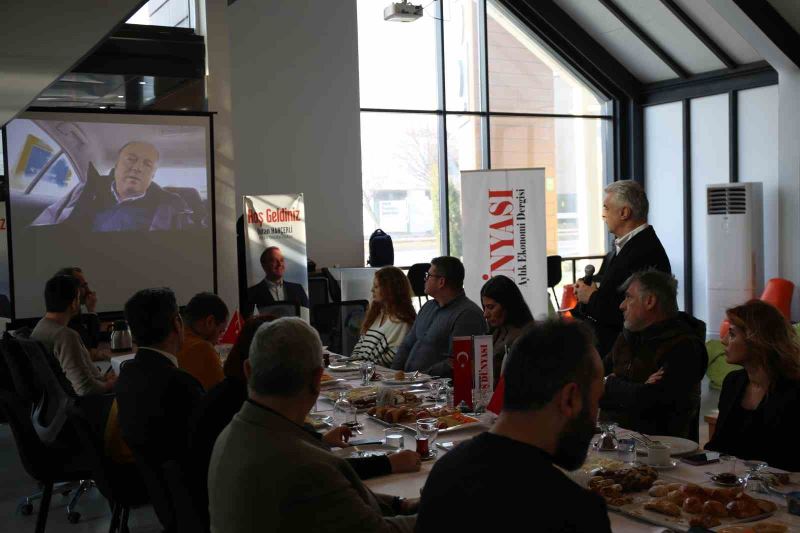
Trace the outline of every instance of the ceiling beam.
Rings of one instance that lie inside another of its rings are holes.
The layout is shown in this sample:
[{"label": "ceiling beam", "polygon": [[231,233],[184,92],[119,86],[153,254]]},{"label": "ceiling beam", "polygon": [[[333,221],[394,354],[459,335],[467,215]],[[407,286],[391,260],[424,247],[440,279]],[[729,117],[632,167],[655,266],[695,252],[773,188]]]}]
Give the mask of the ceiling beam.
[{"label": "ceiling beam", "polygon": [[536,33],[538,37],[578,74],[599,90],[611,97],[633,97],[638,96],[642,83],[620,62],[607,51],[557,5],[551,0],[525,0],[521,1],[501,0],[499,2]]},{"label": "ceiling beam", "polygon": [[627,28],[680,78],[687,78],[691,75],[651,37],[634,21],[629,17],[611,0],[598,0],[604,6]]},{"label": "ceiling beam", "polygon": [[703,29],[676,4],[674,0],[659,0],[679,21],[697,37],[707,49],[711,52],[729,69],[736,68],[738,65]]},{"label": "ceiling beam", "polygon": [[770,40],[774,43],[783,54],[798,67],[800,67],[800,36],[770,3],[765,0],[758,1],[754,0],[732,0],[747,17],[751,19],[766,36]]}]

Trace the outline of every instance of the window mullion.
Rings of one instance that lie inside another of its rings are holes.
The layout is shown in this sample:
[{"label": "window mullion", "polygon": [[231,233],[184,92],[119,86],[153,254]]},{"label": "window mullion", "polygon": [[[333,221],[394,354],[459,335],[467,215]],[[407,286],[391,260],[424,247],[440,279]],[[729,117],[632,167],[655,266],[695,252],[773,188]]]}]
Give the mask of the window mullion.
[{"label": "window mullion", "polygon": [[437,64],[439,76],[437,77],[438,85],[439,107],[442,112],[439,118],[439,151],[439,184],[439,190],[440,250],[443,255],[449,255],[449,220],[448,197],[448,163],[446,118],[445,65],[443,0],[435,3],[438,22],[436,39],[437,47]]},{"label": "window mullion", "polygon": [[479,42],[480,50],[479,54],[480,74],[481,109],[485,114],[480,122],[481,126],[482,167],[486,169],[491,169],[490,134],[489,89],[488,48],[488,21],[486,5],[486,0],[478,0],[479,8]]}]

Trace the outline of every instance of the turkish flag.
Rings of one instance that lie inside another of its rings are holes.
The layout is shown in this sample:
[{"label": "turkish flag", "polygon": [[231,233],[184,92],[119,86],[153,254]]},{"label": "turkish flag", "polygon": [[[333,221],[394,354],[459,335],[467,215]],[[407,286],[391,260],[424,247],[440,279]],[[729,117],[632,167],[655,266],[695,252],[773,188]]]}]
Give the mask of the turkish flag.
[{"label": "turkish flag", "polygon": [[470,335],[463,337],[454,337],[452,342],[453,376],[454,396],[453,401],[454,407],[458,407],[463,400],[472,410],[473,368],[472,355],[473,343],[473,339]]},{"label": "turkish flag", "polygon": [[221,344],[235,344],[242,329],[243,325],[243,320],[237,308],[232,317],[226,330],[218,342]]}]

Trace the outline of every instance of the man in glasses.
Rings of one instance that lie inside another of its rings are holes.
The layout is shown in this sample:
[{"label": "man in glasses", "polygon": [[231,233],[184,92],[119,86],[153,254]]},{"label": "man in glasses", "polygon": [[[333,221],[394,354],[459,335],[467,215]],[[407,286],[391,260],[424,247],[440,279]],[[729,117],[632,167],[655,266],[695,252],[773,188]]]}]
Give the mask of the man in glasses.
[{"label": "man in glasses", "polygon": [[450,349],[453,337],[486,334],[486,325],[481,308],[466,297],[463,287],[465,273],[463,264],[456,257],[442,256],[433,259],[425,280],[425,293],[432,298],[421,309],[410,331],[398,349],[392,368],[397,370],[412,371],[421,371],[435,376],[450,377],[452,373],[452,363],[450,357]]}]

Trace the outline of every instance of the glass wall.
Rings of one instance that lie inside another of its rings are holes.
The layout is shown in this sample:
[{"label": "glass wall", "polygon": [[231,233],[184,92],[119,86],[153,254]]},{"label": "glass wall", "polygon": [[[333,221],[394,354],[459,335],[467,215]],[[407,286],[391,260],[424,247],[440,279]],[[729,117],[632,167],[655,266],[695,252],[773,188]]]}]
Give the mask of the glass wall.
[{"label": "glass wall", "polygon": [[359,53],[364,204],[365,250],[371,232],[380,227],[394,238],[397,265],[426,262],[440,253],[461,256],[461,170],[543,167],[546,175],[547,253],[565,256],[599,255],[605,252],[605,233],[601,218],[602,191],[610,158],[611,118],[607,99],[571,72],[526,26],[494,0],[442,0],[427,4],[422,18],[407,24],[382,20],[384,5],[373,0],[358,0]]}]

